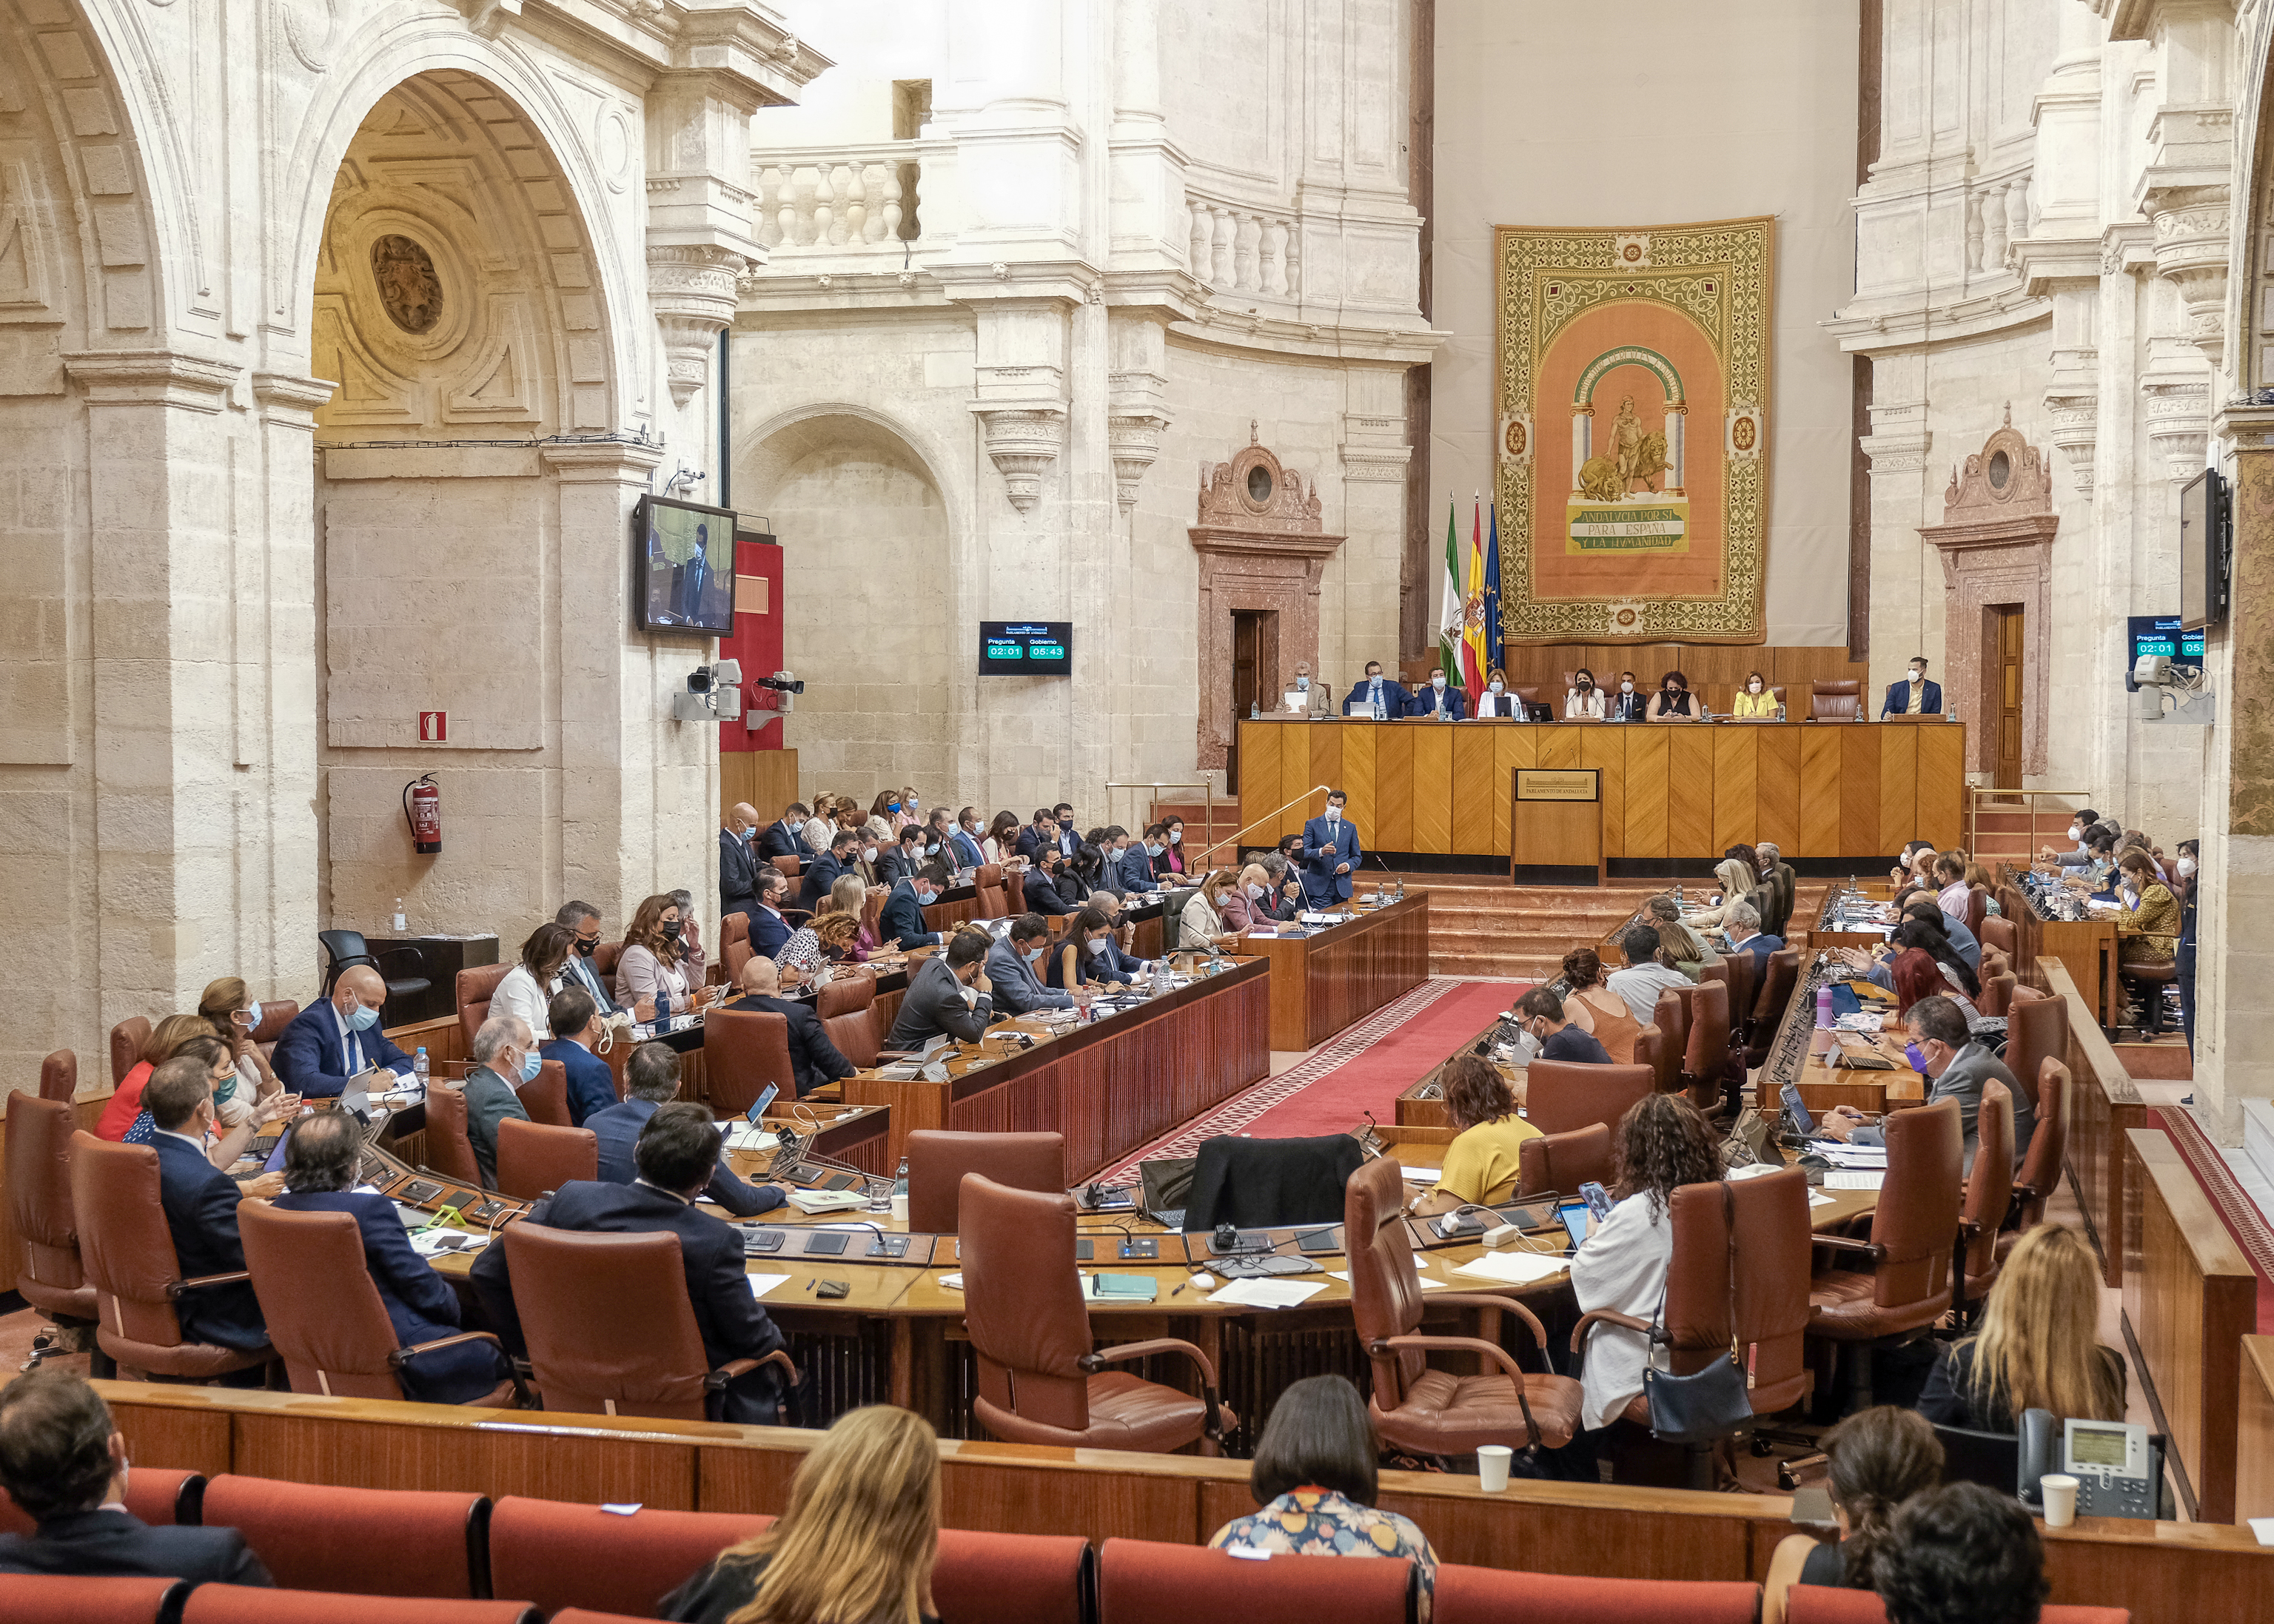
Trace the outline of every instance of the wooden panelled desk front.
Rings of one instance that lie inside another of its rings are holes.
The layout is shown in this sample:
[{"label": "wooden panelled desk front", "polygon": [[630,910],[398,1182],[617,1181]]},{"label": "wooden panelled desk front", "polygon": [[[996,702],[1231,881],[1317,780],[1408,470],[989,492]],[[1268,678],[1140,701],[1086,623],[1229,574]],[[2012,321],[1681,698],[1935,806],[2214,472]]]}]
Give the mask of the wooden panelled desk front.
[{"label": "wooden panelled desk front", "polygon": [[[1844,981],[1836,965],[1822,965],[1809,959],[1757,1079],[1757,1099],[1765,1116],[1780,1110],[1783,1086],[1796,1083],[1803,1103],[1818,1117],[1842,1104],[1865,1113],[1878,1113],[1924,1103],[1928,1086],[1925,1078],[1909,1065],[1900,1034],[1834,1034],[1816,1028],[1815,999],[1819,986]],[[1830,1064],[1835,1049],[1847,1053],[1877,1055],[1893,1061],[1893,1070],[1852,1070]]]},{"label": "wooden panelled desk front", "polygon": [[1420,983],[1428,974],[1428,902],[1426,891],[1361,914],[1355,920],[1302,936],[1246,936],[1239,951],[1256,954],[1270,965],[1270,1049],[1285,1052],[1312,1049]]},{"label": "wooden panelled desk front", "polygon": [[1345,791],[1350,817],[1367,851],[1471,855],[1504,864],[1511,849],[1510,782],[1516,768],[1593,769],[1601,771],[1602,860],[1715,860],[1732,844],[1774,841],[1788,860],[1888,858],[1915,837],[1948,849],[1962,838],[1966,728],[1962,724],[1630,724],[1256,719],[1239,724],[1241,819],[1265,819],[1245,838],[1256,846],[1270,845],[1324,809],[1319,785]]}]

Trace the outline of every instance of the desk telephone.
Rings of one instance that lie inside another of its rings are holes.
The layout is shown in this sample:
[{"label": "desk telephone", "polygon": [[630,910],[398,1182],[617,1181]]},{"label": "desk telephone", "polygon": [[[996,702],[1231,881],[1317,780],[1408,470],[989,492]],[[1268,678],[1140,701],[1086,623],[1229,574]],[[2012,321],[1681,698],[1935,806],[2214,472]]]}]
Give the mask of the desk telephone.
[{"label": "desk telephone", "polygon": [[2024,1411],[2021,1425],[2017,1493],[2031,1508],[2042,1511],[2041,1477],[2057,1471],[2078,1479],[2076,1515],[2155,1520],[2159,1513],[2163,1450],[2143,1425],[2071,1419],[2059,1421],[2047,1410],[2034,1409]]}]

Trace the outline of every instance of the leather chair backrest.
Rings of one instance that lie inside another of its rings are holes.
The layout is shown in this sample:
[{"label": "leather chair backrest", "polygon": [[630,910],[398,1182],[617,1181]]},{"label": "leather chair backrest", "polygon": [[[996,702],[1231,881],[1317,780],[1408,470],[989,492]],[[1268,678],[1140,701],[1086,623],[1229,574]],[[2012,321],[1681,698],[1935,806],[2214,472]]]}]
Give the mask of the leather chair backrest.
[{"label": "leather chair backrest", "polygon": [[1639,1028],[1631,1049],[1632,1063],[1647,1068],[1652,1074],[1654,1092],[1674,1093],[1678,1087],[1681,1055],[1657,1025],[1650,1024]]},{"label": "leather chair backrest", "polygon": [[1855,680],[1817,680],[1811,682],[1811,718],[1815,719],[1849,720],[1857,715],[1861,705],[1860,682]]},{"label": "leather chair backrest", "polygon": [[69,1147],[70,1186],[81,1258],[89,1282],[95,1288],[102,1322],[126,1338],[161,1348],[180,1347],[184,1340],[168,1288],[180,1282],[181,1273],[161,1200],[157,1151],[146,1145],[113,1144],[82,1131],[73,1133]]},{"label": "leather chair backrest", "polygon": [[532,1123],[566,1129],[574,1125],[568,1110],[565,1064],[558,1060],[542,1059],[537,1078],[517,1091],[520,1101]]},{"label": "leather chair backrest", "polygon": [[1997,975],[1985,975],[1983,979],[1983,990],[1981,997],[1976,1001],[1978,1011],[1985,1018],[2008,1017],[2016,985],[2016,977],[2009,971]]},{"label": "leather chair backrest", "polygon": [[598,1177],[597,1137],[591,1129],[543,1124],[508,1117],[499,1123],[495,1161],[499,1191],[517,1199],[534,1200],[573,1180],[593,1181]]},{"label": "leather chair backrest", "polygon": [[1698,981],[1701,985],[1708,981],[1719,982],[1726,986],[1729,981],[1728,959],[1726,955],[1720,959],[1700,964]]},{"label": "leather chair backrest", "polygon": [[606,984],[613,979],[621,959],[623,949],[622,941],[603,941],[596,946],[591,963],[595,973]]},{"label": "leather chair backrest", "polygon": [[76,1127],[71,1104],[17,1091],[6,1096],[5,1179],[8,1210],[24,1250],[23,1272],[30,1280],[54,1291],[75,1291],[86,1285],[72,1199],[68,1160]]},{"label": "leather chair backrest", "polygon": [[1005,918],[1009,912],[1007,897],[1004,885],[1004,871],[1000,864],[983,864],[975,870],[974,883],[976,894],[976,917],[989,919]]},{"label": "leather chair backrest", "polygon": [[1981,951],[1978,975],[1985,982],[1993,975],[2013,974],[2009,957],[1994,947],[1984,944]]},{"label": "leather chair backrest", "polygon": [[1608,1184],[1612,1169],[1611,1128],[1598,1121],[1575,1130],[1525,1139],[1520,1146],[1517,1199],[1529,1199],[1546,1193],[1575,1194],[1581,1184],[1591,1180]]},{"label": "leather chair backrest", "polygon": [[[467,1042],[470,1048],[481,1025],[487,1019],[491,1000],[499,984],[515,966],[515,963],[500,963],[457,971],[455,988],[456,1007]],[[541,1039],[546,1034],[531,1034]]]},{"label": "leather chair backrest", "polygon": [[979,1395],[1002,1410],[1036,1422],[1073,1432],[1089,1425],[1087,1379],[1078,1362],[1094,1347],[1074,1260],[1076,1206],[1070,1196],[1009,1189],[977,1173],[967,1173],[960,1185],[959,1254],[963,1275],[967,1327],[976,1358]]},{"label": "leather chair backrest", "polygon": [[705,1016],[704,1048],[710,1104],[718,1117],[743,1115],[769,1083],[777,1086],[785,1102],[795,1096],[795,1079],[788,1042],[787,1019],[784,1015],[769,1011],[713,1009]]},{"label": "leather chair backrest", "polygon": [[1757,989],[1757,959],[1752,953],[1739,951],[1729,954],[1724,960],[1727,973],[1724,978],[1728,987],[1728,1016],[1733,1034],[1743,1029],[1750,1019]]},{"label": "leather chair backrest", "polygon": [[124,1075],[139,1063],[152,1030],[150,1020],[136,1015],[118,1023],[110,1029],[109,1049],[110,1079],[114,1091],[122,1085]]},{"label": "leather chair backrest", "polygon": [[738,941],[747,942],[749,938],[749,915],[739,908],[726,914],[721,926],[721,944],[723,948]]},{"label": "leather chair backrest", "polygon": [[723,964],[727,985],[740,987],[742,973],[755,952],[746,935],[742,939],[728,941],[723,948]]},{"label": "leather chair backrest", "polygon": [[523,1220],[507,1225],[502,1238],[535,1380],[547,1410],[687,1419],[704,1418],[707,1360],[688,1293],[678,1236],[666,1230],[609,1235],[562,1230]]},{"label": "leather chair backrest", "polygon": [[[1361,1348],[1369,1350],[1377,1341],[1411,1334],[1420,1322],[1424,1304],[1410,1236],[1403,1218],[1404,1195],[1400,1164],[1386,1155],[1364,1164],[1345,1184],[1344,1245],[1350,1272],[1354,1326]],[[1404,1405],[1408,1388],[1427,1366],[1423,1351],[1412,1349],[1369,1355],[1374,1380],[1374,1408],[1382,1413]]]},{"label": "leather chair backrest", "polygon": [[1006,869],[1003,876],[1007,916],[1016,918],[1028,912],[1025,898],[1025,875],[1023,871]]},{"label": "leather chair backrest", "polygon": [[2063,1063],[2048,1056],[2042,1063],[2038,1074],[2035,1127],[2014,1181],[2035,1193],[2019,1198],[2022,1203],[2022,1228],[2031,1227],[2042,1218],[2048,1196],[2058,1187],[2064,1163],[2067,1123],[2074,1086],[2069,1070]]},{"label": "leather chair backrest", "polygon": [[301,1004],[291,999],[261,1000],[261,1020],[251,1034],[253,1043],[266,1055],[269,1054],[284,1032],[301,1011]]},{"label": "leather chair backrest", "polygon": [[1995,1079],[1984,1083],[1977,1118],[1977,1154],[1965,1184],[1962,1215],[1980,1229],[1969,1242],[1964,1266],[1969,1280],[1986,1272],[1994,1261],[1997,1240],[2012,1202],[2014,1178],[2014,1109],[2011,1092]]},{"label": "leather chair backrest", "polygon": [[284,1361],[293,1391],[332,1396],[400,1400],[405,1396],[388,1357],[398,1343],[384,1303],[371,1278],[358,1222],[344,1212],[291,1212],[259,1200],[243,1203],[237,1214],[246,1262],[274,1348]]},{"label": "leather chair backrest", "polygon": [[2062,998],[2035,994],[2034,990],[2016,986],[2007,1013],[2008,1038],[2005,1063],[2026,1090],[2032,1088],[2045,1058],[2065,1058],[2069,1033],[2067,1001]]},{"label": "leather chair backrest", "polygon": [[[1772,1413],[1796,1402],[1811,1384],[1803,1344],[1810,1319],[1809,1282],[1811,1230],[1806,1172],[1796,1167],[1728,1184],[1729,1203],[1725,1207],[1721,1183],[1679,1186],[1671,1199],[1673,1255],[1668,1275],[1665,1316],[1673,1372],[1692,1374],[1728,1352],[1733,1338],[1753,1378],[1750,1399],[1756,1414]],[[1736,1226],[1734,1297],[1728,1225],[1733,1209]]]},{"label": "leather chair backrest", "polygon": [[907,1135],[909,1230],[919,1233],[957,1233],[961,1181],[965,1173],[977,1173],[1003,1187],[1054,1194],[1066,1190],[1063,1136],[1054,1132],[965,1132],[917,1129]]},{"label": "leather chair backrest", "polygon": [[1787,1012],[1798,981],[1801,951],[1791,947],[1770,953],[1766,975],[1756,996],[1753,1011],[1757,1030],[1764,1024],[1772,1034]]},{"label": "leather chair backrest", "polygon": [[[238,1592],[245,1599],[234,1616],[269,1623],[295,1614],[346,1624],[371,1624],[382,1606],[387,1619],[411,1617],[469,1623],[496,1603],[437,1608],[367,1601],[373,1598],[467,1598],[478,1593],[477,1575],[485,1563],[490,1502],[487,1496],[464,1490],[387,1490],[309,1484],[227,1474],[215,1477],[205,1487],[202,1514],[206,1526],[236,1528],[275,1580],[278,1590]],[[252,1612],[270,1597],[283,1602],[283,1611]],[[307,1599],[296,1610],[289,1599],[297,1592]],[[226,1595],[227,1586],[200,1587]]]},{"label": "leather chair backrest", "polygon": [[1969,932],[1979,940],[1983,925],[1986,921],[1988,904],[1990,899],[1988,890],[1977,883],[1969,888],[1964,921]]},{"label": "leather chair backrest", "polygon": [[1706,980],[1693,989],[1688,999],[1690,1025],[1685,1047],[1683,1067],[1693,1080],[1693,1094],[1711,1096],[1693,1099],[1702,1109],[1710,1109],[1719,1096],[1721,1082],[1728,1071],[1730,1027],[1729,987],[1724,981]]},{"label": "leather chair backrest", "polygon": [[1995,947],[2011,958],[2017,949],[2018,931],[2014,921],[2002,915],[1984,918],[1976,934],[1985,947]]},{"label": "leather chair backrest", "polygon": [[876,994],[875,977],[866,975],[840,976],[820,989],[816,997],[816,1011],[832,1044],[856,1067],[865,1069],[874,1066],[880,1043],[873,1011]]},{"label": "leather chair backrest", "polygon": [[75,1097],[78,1078],[78,1063],[75,1050],[59,1049],[45,1056],[41,1064],[38,1097],[42,1100],[69,1104]]},{"label": "leather chair backrest", "polygon": [[767,1530],[776,1519],[764,1515],[671,1510],[643,1506],[623,1515],[624,1508],[510,1496],[499,1499],[492,1511],[487,1538],[492,1593],[528,1600],[547,1617],[576,1605],[595,1613],[638,1618],[652,1615],[660,1598],[729,1546]]},{"label": "leather chair backrest", "polygon": [[478,1164],[471,1144],[468,1109],[463,1093],[437,1077],[432,1080],[426,1100],[425,1166],[437,1175],[476,1189],[481,1188]]},{"label": "leather chair backrest", "polygon": [[881,927],[881,916],[884,905],[889,894],[889,891],[871,890],[865,898],[862,911],[862,922],[871,937],[884,944]]},{"label": "leather chair backrest", "polygon": [[1654,1006],[1652,1023],[1664,1034],[1675,1065],[1678,1069],[1687,1054],[1690,1021],[1690,995],[1695,989],[1686,988],[1678,990],[1668,989],[1660,992]]},{"label": "leather chair backrest", "polygon": [[802,861],[794,855],[776,856],[770,860],[773,867],[790,879],[798,879],[802,871]]},{"label": "leather chair backrest", "polygon": [[[1336,1624],[1399,1624],[1414,1616],[1413,1576],[1405,1560],[1350,1561],[1331,1555],[1277,1553],[1268,1563],[1242,1559],[1219,1549],[1111,1538],[1101,1548],[1097,1615],[1111,1624],[1210,1614],[1254,1624],[1291,1624],[1294,1620],[1333,1620]],[[1598,1613],[1570,1609],[1554,1615],[1565,1618],[1610,1618],[1608,1607]],[[1475,1616],[1514,1620],[1525,1615],[1511,1611],[1482,1613]],[[1663,1611],[1648,1616],[1669,1618]]]},{"label": "leather chair backrest", "polygon": [[1649,1064],[1594,1064],[1557,1062],[1539,1059],[1527,1068],[1525,1109],[1526,1121],[1544,1135],[1563,1135],[1596,1123],[1615,1130],[1629,1107],[1655,1089],[1655,1077]]},{"label": "leather chair backrest", "polygon": [[1946,1099],[1937,1103],[1890,1113],[1884,1120],[1887,1169],[1869,1238],[1886,1251],[1873,1270],[1875,1307],[1888,1311],[1948,1303],[1950,1266],[1959,1219],[1962,1177],[1962,1129],[1958,1101]]}]

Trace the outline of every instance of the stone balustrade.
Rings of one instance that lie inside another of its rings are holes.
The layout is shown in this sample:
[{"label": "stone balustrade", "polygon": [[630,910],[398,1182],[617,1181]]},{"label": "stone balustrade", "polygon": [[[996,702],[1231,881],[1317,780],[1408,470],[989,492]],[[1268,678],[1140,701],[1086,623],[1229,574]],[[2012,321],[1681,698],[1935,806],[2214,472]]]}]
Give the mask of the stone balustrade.
[{"label": "stone balustrade", "polygon": [[1235,292],[1292,300],[1300,296],[1299,232],[1292,211],[1212,197],[1193,189],[1187,183],[1186,203],[1190,216],[1189,270],[1220,293]]},{"label": "stone balustrade", "polygon": [[757,237],[772,252],[806,248],[839,252],[856,252],[867,249],[900,252],[903,242],[917,237],[916,205],[920,169],[915,143],[887,143],[831,151],[757,153],[752,159],[757,194],[754,206]]}]

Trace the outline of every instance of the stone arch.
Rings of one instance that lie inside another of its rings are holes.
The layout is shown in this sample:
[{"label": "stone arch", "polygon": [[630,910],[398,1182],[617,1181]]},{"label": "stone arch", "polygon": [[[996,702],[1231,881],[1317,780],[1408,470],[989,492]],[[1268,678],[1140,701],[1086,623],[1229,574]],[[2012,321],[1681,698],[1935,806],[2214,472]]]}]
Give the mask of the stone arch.
[{"label": "stone arch", "polygon": [[2227,281],[2225,304],[2227,372],[2237,389],[2246,391],[2274,386],[2274,315],[2268,312],[2258,293],[2269,274],[2274,274],[2274,119],[2269,119],[2270,88],[2274,88],[2274,15],[2263,11],[2252,19],[2245,65],[2239,75],[2240,95],[2234,120],[2243,184],[2229,214],[2230,263],[2239,268]]}]

